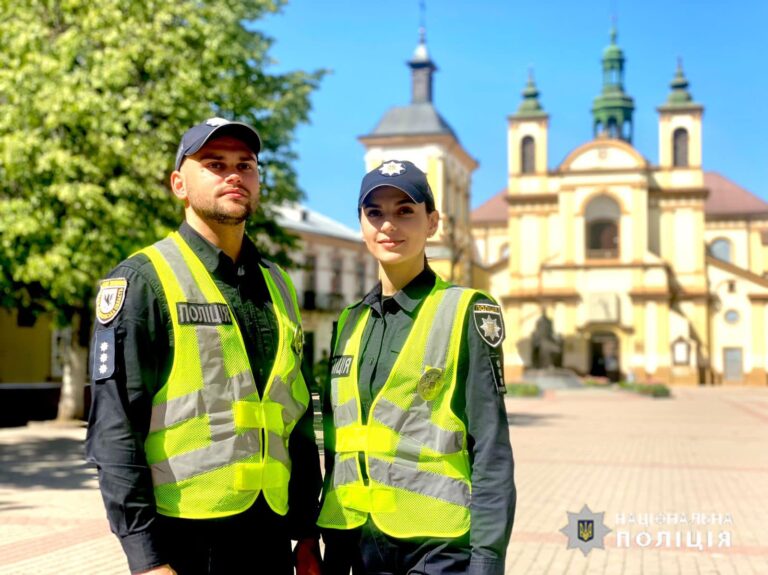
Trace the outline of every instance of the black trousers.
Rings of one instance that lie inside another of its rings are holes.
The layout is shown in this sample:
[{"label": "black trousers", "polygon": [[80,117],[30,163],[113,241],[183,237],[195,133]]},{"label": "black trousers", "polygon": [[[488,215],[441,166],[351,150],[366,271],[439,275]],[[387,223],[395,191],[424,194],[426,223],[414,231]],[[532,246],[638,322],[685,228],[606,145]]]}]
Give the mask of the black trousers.
[{"label": "black trousers", "polygon": [[225,575],[237,574],[294,575],[292,548],[286,518],[274,513],[265,502],[262,495],[253,506],[241,514],[223,518],[198,520],[158,516],[158,525],[163,538],[163,547],[168,553],[170,565],[181,575]]},{"label": "black trousers", "polygon": [[345,530],[324,529],[322,533],[325,546],[323,575],[349,575],[350,571],[355,575],[460,575],[468,572],[471,555],[468,534],[456,539],[419,538],[407,539],[394,538],[381,532],[370,519],[359,529]]}]

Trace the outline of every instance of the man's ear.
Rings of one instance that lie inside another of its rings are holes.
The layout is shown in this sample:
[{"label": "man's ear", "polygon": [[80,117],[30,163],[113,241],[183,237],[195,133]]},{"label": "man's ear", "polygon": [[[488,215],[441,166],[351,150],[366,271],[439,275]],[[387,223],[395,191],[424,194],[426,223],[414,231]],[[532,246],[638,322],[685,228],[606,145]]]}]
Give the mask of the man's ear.
[{"label": "man's ear", "polygon": [[432,237],[437,231],[440,218],[440,213],[436,210],[428,214],[428,237]]},{"label": "man's ear", "polygon": [[176,197],[180,199],[187,199],[187,194],[183,175],[178,170],[171,173],[170,180],[171,190]]}]

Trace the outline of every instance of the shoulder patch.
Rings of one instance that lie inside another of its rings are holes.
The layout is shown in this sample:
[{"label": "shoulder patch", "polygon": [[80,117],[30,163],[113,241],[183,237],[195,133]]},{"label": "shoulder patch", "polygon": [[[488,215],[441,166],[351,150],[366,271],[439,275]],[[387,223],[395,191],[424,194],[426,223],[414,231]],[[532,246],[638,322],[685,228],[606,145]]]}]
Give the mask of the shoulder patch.
[{"label": "shoulder patch", "polygon": [[496,348],[502,343],[505,338],[505,329],[501,310],[500,306],[489,303],[475,303],[472,308],[473,322],[476,329],[482,340],[486,342],[490,347]]},{"label": "shoulder patch", "polygon": [[99,291],[96,300],[96,317],[101,324],[105,325],[112,321],[120,311],[123,305],[128,282],[126,278],[109,278],[101,281]]},{"label": "shoulder patch", "polygon": [[112,376],[115,370],[115,328],[97,330],[94,335],[94,343],[92,353],[93,357],[92,376],[94,381],[106,379]]}]

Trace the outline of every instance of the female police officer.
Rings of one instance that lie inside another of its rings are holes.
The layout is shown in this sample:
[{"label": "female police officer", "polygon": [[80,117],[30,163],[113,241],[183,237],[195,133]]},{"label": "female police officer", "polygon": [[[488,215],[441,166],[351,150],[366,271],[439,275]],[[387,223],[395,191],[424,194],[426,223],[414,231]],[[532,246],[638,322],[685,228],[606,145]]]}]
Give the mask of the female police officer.
[{"label": "female police officer", "polygon": [[325,399],[326,480],[319,522],[326,544],[325,567],[331,575],[348,572],[372,574],[417,574],[470,573],[474,575],[503,573],[505,553],[512,526],[516,497],[508,425],[503,401],[502,352],[504,329],[500,307],[484,293],[451,285],[436,276],[425,261],[426,241],[437,231],[439,216],[425,174],[409,161],[388,161],[364,176],[357,205],[366,246],[379,263],[381,281],[364,299],[341,312],[334,339],[330,389]]}]

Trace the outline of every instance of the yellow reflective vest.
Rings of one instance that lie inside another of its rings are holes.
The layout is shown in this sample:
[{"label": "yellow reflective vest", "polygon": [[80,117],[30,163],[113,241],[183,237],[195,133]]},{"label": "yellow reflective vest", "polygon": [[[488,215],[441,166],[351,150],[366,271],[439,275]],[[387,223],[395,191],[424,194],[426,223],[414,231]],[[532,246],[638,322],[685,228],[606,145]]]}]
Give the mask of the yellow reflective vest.
[{"label": "yellow reflective vest", "polygon": [[288,447],[289,434],[308,406],[309,395],[300,370],[302,337],[297,301],[291,284],[284,271],[268,262],[261,268],[273,303],[279,331],[276,359],[262,396],[258,392],[236,317],[203,264],[177,232],[143,250],[155,268],[167,300],[173,328],[173,363],[167,380],[154,396],[149,433],[144,445],[152,475],[157,511],[164,515],[189,518],[210,518],[230,515],[247,510],[262,491],[270,507],[278,514],[285,515],[288,510],[288,486],[291,468]]},{"label": "yellow reflective vest", "polygon": [[[451,411],[451,401],[456,388],[457,366],[466,315],[476,291],[453,286],[437,278],[435,286],[425,300],[386,382],[372,403],[367,423],[362,421],[358,380],[361,340],[370,311],[360,306],[348,308],[341,314],[331,376],[331,400],[336,437],[336,451],[333,470],[318,522],[321,527],[348,529],[362,525],[370,516],[380,530],[394,537],[457,537],[469,531],[470,515],[471,478],[465,424]],[[360,453],[364,460],[367,483],[360,467]]]}]

